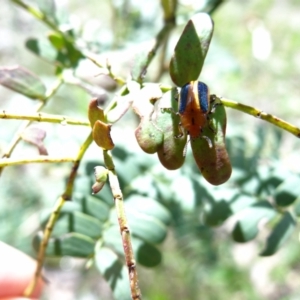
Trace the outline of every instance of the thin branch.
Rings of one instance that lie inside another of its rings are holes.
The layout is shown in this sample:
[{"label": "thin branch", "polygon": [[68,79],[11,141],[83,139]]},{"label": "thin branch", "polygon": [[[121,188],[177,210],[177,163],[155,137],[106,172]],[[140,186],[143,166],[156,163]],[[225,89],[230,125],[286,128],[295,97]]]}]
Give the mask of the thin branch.
[{"label": "thin branch", "polygon": [[137,81],[140,83],[142,83],[144,77],[150,64],[155,56],[159,47],[163,44],[168,37],[170,32],[175,25],[175,23],[167,22],[157,35],[156,38],[155,43],[153,47],[149,52],[147,58],[145,62],[141,67],[141,68],[138,78],[137,76]]},{"label": "thin branch", "polygon": [[69,117],[60,115],[56,115],[43,113],[27,114],[16,114],[8,113],[7,111],[3,110],[0,114],[0,119],[13,119],[24,120],[41,122],[58,123],[63,125],[67,125],[68,124],[73,125],[90,126],[90,122],[76,119],[74,118]]},{"label": "thin branch", "polygon": [[18,0],[10,0],[13,2],[23,8],[31,14],[36,18],[42,21],[46,24],[51,28],[56,31],[57,31],[57,27],[55,23],[50,20],[43,12],[31,6],[30,6],[22,1]]},{"label": "thin branch", "polygon": [[[13,139],[7,149],[4,153],[2,157],[3,158],[9,158],[14,149],[18,143],[21,139],[21,136],[24,131],[31,123],[31,121],[25,121],[20,127],[16,133],[15,134]],[[35,111],[39,112],[46,104],[48,99],[49,99],[56,93],[59,88],[63,83],[63,79],[61,78],[60,77],[48,91],[46,94],[45,98],[38,104],[35,110]],[[0,175],[1,173],[3,169],[0,169]]]},{"label": "thin branch", "polygon": [[230,100],[220,97],[221,98],[215,97],[218,99],[222,102],[224,106],[241,111],[250,115],[268,122],[282,129],[291,133],[297,137],[300,138],[300,129],[297,127],[277,117],[270,114],[264,112],[256,108],[246,105]]},{"label": "thin branch", "polygon": [[108,175],[109,177],[110,186],[113,196],[115,204],[120,231],[121,234],[126,263],[128,270],[129,277],[130,283],[131,295],[132,299],[141,299],[141,294],[138,282],[138,277],[136,268],[136,264],[133,252],[130,232],[125,212],[123,197],[122,192],[120,188],[118,179],[112,157],[110,152],[104,150],[103,152],[105,165],[109,171]]},{"label": "thin branch", "polygon": [[30,158],[20,158],[16,159],[8,158],[0,159],[0,167],[5,167],[9,166],[26,164],[35,163],[55,163],[70,162],[74,162],[76,158],[74,157],[58,157],[42,155],[41,155]]},{"label": "thin branch", "polygon": [[24,296],[28,297],[32,294],[41,275],[46,249],[52,232],[56,221],[65,202],[66,201],[71,199],[74,186],[74,183],[79,166],[83,156],[90,145],[93,141],[92,133],[91,132],[81,147],[78,153],[74,163],[64,192],[58,199],[53,209],[50,217],[48,221],[44,230],[43,238],[40,245],[38,254],[37,259],[37,266],[35,272],[34,277],[24,292]]}]

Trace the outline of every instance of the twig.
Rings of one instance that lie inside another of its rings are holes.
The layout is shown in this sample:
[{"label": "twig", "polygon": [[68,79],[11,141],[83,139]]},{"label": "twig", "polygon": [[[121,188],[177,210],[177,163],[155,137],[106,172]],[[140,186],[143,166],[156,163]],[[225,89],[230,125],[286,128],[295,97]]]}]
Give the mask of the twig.
[{"label": "twig", "polygon": [[241,111],[250,115],[268,122],[282,129],[291,133],[297,137],[300,138],[300,129],[297,127],[277,117],[270,114],[264,112],[256,108],[243,104],[230,100],[226,99],[222,97],[215,97],[222,102],[224,106]]},{"label": "twig", "polygon": [[[31,121],[27,120],[22,123],[18,130],[15,134],[12,140],[6,150],[2,156],[2,158],[8,158],[12,155],[11,154],[20,140],[21,140],[21,136],[24,131],[31,123]],[[59,78],[50,89],[49,89],[44,98],[37,106],[35,110],[35,111],[39,112],[46,104],[48,99],[49,99],[56,93],[59,88],[63,83],[63,79]],[[1,168],[0,169],[0,176],[3,170],[3,167]]]},{"label": "twig", "polygon": [[68,124],[73,125],[90,126],[90,122],[81,120],[77,120],[77,119],[65,116],[42,113],[28,114],[18,114],[8,113],[7,111],[3,110],[0,114],[0,119],[13,119],[24,120],[41,122],[58,123],[59,123],[63,125],[67,125]]},{"label": "twig", "polygon": [[173,23],[167,22],[169,23],[165,23],[165,24],[158,34],[157,34],[154,46],[153,47],[149,52],[147,58],[145,62],[141,68],[140,72],[136,80],[138,81],[136,82],[142,83],[143,79],[144,78],[147,71],[147,69],[155,56],[158,49],[168,36],[174,25]]},{"label": "twig", "polygon": [[48,243],[56,221],[63,206],[66,200],[70,200],[73,192],[74,183],[79,165],[83,156],[93,140],[91,132],[81,147],[78,153],[74,163],[64,192],[58,199],[56,203],[49,219],[44,230],[44,234],[39,249],[37,260],[37,266],[35,272],[34,277],[24,292],[24,297],[29,297],[33,292],[38,281],[40,277],[46,250]]},{"label": "twig", "polygon": [[0,167],[5,167],[9,166],[25,164],[34,163],[55,163],[70,162],[74,162],[76,158],[74,157],[58,157],[42,155],[41,155],[30,158],[20,158],[16,159],[8,158],[0,159]]},{"label": "twig", "polygon": [[140,289],[138,283],[138,277],[136,268],[136,264],[133,252],[130,232],[125,212],[122,192],[120,188],[118,179],[112,157],[110,152],[104,149],[103,153],[104,157],[104,162],[109,172],[108,176],[109,176],[110,187],[112,192],[115,204],[119,225],[123,246],[125,257],[126,264],[128,269],[129,277],[130,282],[131,296],[133,300],[137,299],[141,299],[141,294]]}]

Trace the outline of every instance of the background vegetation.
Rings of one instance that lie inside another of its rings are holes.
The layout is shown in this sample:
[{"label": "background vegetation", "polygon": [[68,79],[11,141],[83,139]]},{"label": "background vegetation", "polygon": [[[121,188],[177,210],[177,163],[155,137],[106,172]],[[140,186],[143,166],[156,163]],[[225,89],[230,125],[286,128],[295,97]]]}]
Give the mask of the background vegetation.
[{"label": "background vegetation", "polygon": [[[137,265],[144,299],[297,299],[299,276],[298,208],[299,196],[299,140],[289,134],[275,129],[270,125],[247,115],[227,109],[228,115],[227,143],[233,166],[232,178],[226,184],[216,188],[204,182],[189,152],[183,167],[176,171],[167,171],[160,165],[156,156],[143,153],[135,141],[134,130],[138,124],[137,118],[131,111],[113,126],[112,134],[116,147],[114,154],[125,198],[131,200],[138,195],[141,206],[147,207],[147,197],[155,200],[166,214],[167,237],[156,243],[157,259],[152,265],[159,263],[154,269]],[[215,31],[200,79],[208,85],[213,93],[259,108],[300,126],[298,104],[299,92],[299,19],[300,7],[297,1],[232,1],[223,2],[212,14],[215,24]],[[98,55],[99,61],[104,62],[108,56],[114,74],[126,78],[130,72],[135,56],[149,50],[153,39],[164,23],[160,1],[89,1],[84,4],[74,0],[56,2],[58,17],[74,29],[78,45]],[[71,164],[31,164],[5,168],[0,180],[0,239],[34,256],[32,240],[56,199],[64,189],[66,176],[70,173]],[[0,66],[21,65],[39,76],[48,88],[54,83],[57,65],[43,61],[23,46],[31,38],[45,39],[50,28],[10,1],[6,0],[1,4],[0,19]],[[105,94],[106,104],[119,89],[110,78],[99,74],[104,71],[84,58],[75,68],[75,77],[69,75],[68,80],[48,102],[44,112],[86,119],[88,104],[92,96]],[[60,259],[47,259],[46,276],[51,282],[45,293],[45,299],[100,299],[109,299],[112,295],[108,285],[95,266],[88,272],[83,268],[85,260],[64,257]],[[218,1],[179,1],[177,23],[167,48],[164,64],[159,51],[146,75],[145,81],[171,84],[167,69],[171,53],[186,21],[198,11],[209,11]],[[69,156],[75,154],[89,132],[89,127],[41,123],[37,125],[48,133],[44,143],[50,155]],[[98,147],[92,144],[84,158],[76,185],[74,203],[79,203],[84,198],[89,199],[93,167],[100,164],[102,158]],[[0,86],[0,107],[8,111],[32,113],[37,105],[34,101]],[[0,120],[0,154],[4,152],[20,125],[18,120]],[[37,150],[23,141],[12,154],[14,158],[34,156]],[[96,198],[108,209],[110,216],[109,223],[114,224],[113,203],[107,189]],[[267,243],[269,234],[291,216],[293,220],[277,234],[277,241]],[[262,203],[267,212],[257,218],[259,233],[256,237],[255,220],[258,211],[252,211],[248,208]],[[106,244],[117,245],[120,238],[117,233],[106,230]],[[251,229],[232,231],[239,215]],[[128,218],[132,230],[141,226],[141,222],[130,218],[130,212]],[[276,251],[282,241],[284,245],[272,257],[258,256],[264,249],[266,254]],[[36,6],[39,1],[27,1]]]}]

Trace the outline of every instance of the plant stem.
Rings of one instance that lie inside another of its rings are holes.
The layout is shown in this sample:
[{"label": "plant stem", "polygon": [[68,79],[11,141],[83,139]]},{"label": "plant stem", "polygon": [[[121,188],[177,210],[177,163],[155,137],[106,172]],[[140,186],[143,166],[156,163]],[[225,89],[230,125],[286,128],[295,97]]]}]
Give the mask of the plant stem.
[{"label": "plant stem", "polygon": [[155,56],[158,49],[165,41],[167,39],[170,32],[174,26],[176,24],[169,22],[164,24],[164,26],[157,35],[156,38],[155,43],[153,47],[149,52],[146,60],[142,66],[139,74],[136,80],[137,82],[142,83],[143,79],[144,78],[147,71],[147,69]]},{"label": "plant stem", "polygon": [[[31,123],[32,122],[28,120],[23,123],[15,134],[13,139],[7,149],[2,156],[2,158],[9,158],[14,149],[18,143],[21,139],[21,136],[24,131]],[[37,112],[39,112],[46,104],[49,99],[56,93],[59,88],[63,83],[63,79],[61,78],[60,77],[48,91],[45,96],[45,97],[37,106],[35,110]],[[0,175],[3,169],[1,167],[0,170]]]},{"label": "plant stem", "polygon": [[35,121],[42,122],[57,123],[61,123],[62,125],[66,125],[68,124],[73,125],[90,126],[90,122],[81,120],[77,120],[77,119],[65,116],[42,113],[28,114],[15,114],[9,113],[4,110],[0,113],[0,119],[15,119],[22,120]]},{"label": "plant stem", "polygon": [[300,138],[300,129],[297,127],[277,117],[270,114],[264,112],[256,108],[246,105],[230,100],[220,97],[221,98],[215,97],[222,102],[224,106],[241,111],[250,115],[268,122],[278,127],[291,133],[297,137]]},{"label": "plant stem", "polygon": [[123,246],[125,257],[126,264],[128,269],[129,278],[130,282],[131,296],[133,300],[138,299],[142,299],[140,289],[138,283],[138,277],[136,268],[136,264],[133,252],[130,232],[125,212],[122,192],[120,188],[118,179],[112,157],[110,152],[106,150],[103,151],[104,158],[104,162],[109,172],[108,176],[109,176],[110,187],[112,192],[115,204],[118,220]]},{"label": "plant stem", "polygon": [[34,277],[24,292],[24,296],[28,297],[32,294],[39,279],[40,278],[44,259],[47,246],[52,232],[56,221],[65,202],[71,199],[72,194],[77,171],[83,156],[90,145],[93,141],[92,134],[91,132],[81,147],[76,157],[71,171],[69,177],[64,193],[59,197],[53,209],[50,217],[45,227],[44,232],[43,238],[40,245],[38,254],[37,259],[37,266],[35,272]]},{"label": "plant stem", "polygon": [[0,167],[5,167],[9,166],[25,164],[34,163],[55,163],[70,162],[74,162],[76,158],[72,157],[57,157],[42,155],[38,156],[36,156],[32,158],[14,159],[8,158],[0,159]]}]

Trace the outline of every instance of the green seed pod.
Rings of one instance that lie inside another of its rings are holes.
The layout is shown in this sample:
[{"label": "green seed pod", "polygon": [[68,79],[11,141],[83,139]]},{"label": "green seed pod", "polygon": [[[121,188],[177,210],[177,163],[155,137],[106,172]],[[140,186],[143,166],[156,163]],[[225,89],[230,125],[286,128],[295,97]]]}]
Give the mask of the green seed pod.
[{"label": "green seed pod", "polygon": [[139,94],[137,98],[134,102],[132,106],[134,111],[139,116],[141,120],[139,125],[135,131],[135,135],[138,143],[142,150],[147,153],[152,154],[156,152],[163,141],[163,132],[158,128],[154,125],[155,114],[153,102],[155,102],[162,97],[162,92],[158,84],[148,84],[141,89]]},{"label": "green seed pod", "polygon": [[194,158],[204,178],[213,185],[219,185],[225,182],[230,178],[232,170],[225,143],[226,125],[226,112],[224,106],[220,104],[216,104],[214,111],[209,115],[210,119],[205,126],[201,135],[199,138],[191,139],[191,145]]},{"label": "green seed pod", "polygon": [[156,107],[157,111],[157,116],[155,120],[155,124],[157,128],[160,128],[164,135],[163,143],[160,146],[157,152],[160,161],[164,167],[170,170],[174,170],[180,168],[184,162],[185,158],[185,150],[186,146],[187,136],[185,131],[180,130],[179,125],[179,117],[176,113],[178,104],[175,99],[178,90],[174,89],[173,90],[166,92],[163,96],[158,102]]}]

